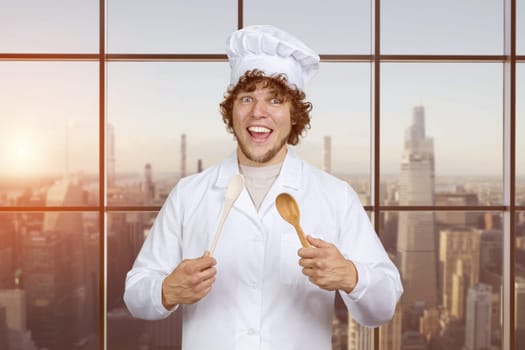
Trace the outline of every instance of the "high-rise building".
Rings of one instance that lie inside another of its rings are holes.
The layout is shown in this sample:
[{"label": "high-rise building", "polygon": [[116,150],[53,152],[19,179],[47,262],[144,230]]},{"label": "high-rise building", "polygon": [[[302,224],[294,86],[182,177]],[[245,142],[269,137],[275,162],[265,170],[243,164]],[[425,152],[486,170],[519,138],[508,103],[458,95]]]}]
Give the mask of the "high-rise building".
[{"label": "high-rise building", "polygon": [[525,310],[525,278],[517,276],[515,283],[515,320],[516,342],[516,349],[525,349],[525,312],[522,310]]},{"label": "high-rise building", "polygon": [[181,162],[180,167],[181,165],[180,172],[180,176],[181,178],[186,176],[187,174],[187,169],[186,165],[187,159],[187,155],[186,144],[187,146],[186,139],[186,134],[183,133],[181,136]]},{"label": "high-rise building", "polygon": [[424,338],[419,332],[415,331],[407,331],[409,332],[404,332],[402,336],[402,345],[401,349],[404,350],[427,350],[427,344]]},{"label": "high-rise building", "polygon": [[323,153],[323,170],[326,172],[331,173],[332,169],[331,168],[331,157],[332,159],[331,150],[331,136],[324,136]]},{"label": "high-rise building", "polygon": [[[5,320],[9,346],[5,349],[14,350],[36,350],[36,347],[31,338],[31,333],[28,331],[26,323],[26,296],[24,291],[20,289],[8,289],[4,290],[0,290],[0,309],[3,307],[5,311]],[[2,350],[5,347],[0,347]]]},{"label": "high-rise building", "polygon": [[[435,221],[433,212],[411,212],[401,211],[399,214],[397,244],[397,259],[404,286],[404,294],[401,301],[404,313],[410,310],[416,305],[428,308],[436,306],[437,300],[437,282],[435,238]],[[399,204],[411,206],[418,205],[434,205],[434,160],[433,139],[426,136],[424,106],[418,106],[414,108],[412,125],[406,129],[404,147],[401,164],[399,199]],[[404,323],[409,320],[404,318]]]},{"label": "high-rise building", "polygon": [[396,307],[396,311],[391,321],[381,326],[379,330],[379,335],[380,349],[397,350],[401,350],[402,323],[402,312],[399,311],[400,306],[399,303]]},{"label": "high-rise building", "polygon": [[442,304],[451,316],[462,319],[464,315],[464,306],[467,290],[479,282],[480,268],[480,251],[481,231],[477,229],[459,229],[441,230],[439,237],[439,255],[442,298]]},{"label": "high-rise building", "polygon": [[492,315],[491,286],[480,283],[468,289],[466,317],[465,332],[465,343],[464,350],[485,350],[491,348],[491,323]]},{"label": "high-rise building", "polygon": [[11,348],[9,344],[8,337],[7,319],[6,314],[6,310],[5,306],[0,305],[0,348],[3,349],[10,350]]},{"label": "high-rise building", "polygon": [[155,185],[153,181],[152,168],[151,164],[147,163],[144,168],[144,178],[142,184],[142,190],[144,197],[144,201],[149,204],[150,203],[154,200],[155,196]]},{"label": "high-rise building", "polygon": [[203,166],[202,159],[198,159],[197,162],[197,172],[199,173],[203,171]]},{"label": "high-rise building", "polygon": [[107,179],[108,183],[107,184],[110,189],[116,186],[116,163],[115,148],[115,144],[114,127],[110,124],[108,124],[107,141]]},{"label": "high-rise building", "polygon": [[[492,286],[493,294],[499,294],[502,285],[503,259],[503,231],[500,229],[494,229],[492,230],[483,230],[481,235],[480,248],[480,277],[479,281]],[[499,317],[493,317],[495,322],[499,322]],[[496,313],[492,315],[498,315]]]},{"label": "high-rise building", "polygon": [[[476,212],[454,211],[440,211],[435,213],[436,221],[439,225],[449,227],[453,226],[472,227],[478,227],[478,224],[482,217],[482,214]],[[478,205],[478,197],[477,193],[465,192],[461,193],[451,192],[442,193],[435,193],[435,206],[474,206]]]},{"label": "high-rise building", "polygon": [[[24,288],[27,294],[28,325],[38,346],[53,349],[70,348],[73,343],[88,333],[87,325],[93,324],[86,311],[89,289],[86,285],[86,251],[84,239],[83,214],[75,212],[45,212],[41,230],[35,230],[24,236],[24,251],[25,257],[23,265],[24,277]],[[68,179],[63,179],[50,187],[47,193],[46,204],[59,206],[64,205],[77,205],[82,204],[85,197],[79,182]]]},{"label": "high-rise building", "polygon": [[372,329],[363,326],[353,319],[349,313],[348,320],[347,346],[344,350],[348,350],[372,349],[373,345],[372,340],[373,340],[372,333]]},{"label": "high-rise building", "polygon": [[14,287],[15,256],[16,252],[16,243],[15,230],[12,219],[13,214],[2,214],[0,217],[0,290]]},{"label": "high-rise building", "polygon": [[63,236],[56,234],[40,234],[27,237],[24,246],[25,251],[32,259],[26,259],[24,266],[25,276],[24,286],[27,293],[28,310],[27,314],[29,327],[36,343],[40,348],[59,349],[66,348],[73,343],[74,327],[75,321],[72,310],[74,309],[73,295],[74,289],[69,278],[74,276],[73,272],[69,269],[71,261],[63,240]]}]

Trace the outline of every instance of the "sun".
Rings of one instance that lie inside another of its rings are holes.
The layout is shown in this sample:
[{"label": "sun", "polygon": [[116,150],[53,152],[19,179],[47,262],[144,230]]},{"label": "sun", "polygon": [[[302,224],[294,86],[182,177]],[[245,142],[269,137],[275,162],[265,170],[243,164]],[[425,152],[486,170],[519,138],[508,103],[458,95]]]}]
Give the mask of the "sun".
[{"label": "sun", "polygon": [[27,152],[25,147],[23,146],[19,146],[16,151],[16,155],[19,160],[22,160],[26,158],[27,156]]},{"label": "sun", "polygon": [[16,174],[21,175],[32,173],[36,170],[36,163],[35,152],[36,150],[32,141],[33,140],[25,140],[25,139],[18,142],[13,142],[13,146],[10,153],[10,157],[11,159],[9,168],[12,172]]}]

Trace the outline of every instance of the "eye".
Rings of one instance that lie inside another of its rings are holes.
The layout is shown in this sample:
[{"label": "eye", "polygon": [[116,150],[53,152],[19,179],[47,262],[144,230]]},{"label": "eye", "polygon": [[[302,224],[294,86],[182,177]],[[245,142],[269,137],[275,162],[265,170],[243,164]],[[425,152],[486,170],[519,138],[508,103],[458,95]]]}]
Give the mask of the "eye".
[{"label": "eye", "polygon": [[277,105],[282,104],[282,100],[278,98],[272,98],[270,101],[271,104]]},{"label": "eye", "polygon": [[246,96],[241,96],[239,99],[240,102],[243,103],[248,103],[252,101],[252,97],[250,96],[244,95]]}]

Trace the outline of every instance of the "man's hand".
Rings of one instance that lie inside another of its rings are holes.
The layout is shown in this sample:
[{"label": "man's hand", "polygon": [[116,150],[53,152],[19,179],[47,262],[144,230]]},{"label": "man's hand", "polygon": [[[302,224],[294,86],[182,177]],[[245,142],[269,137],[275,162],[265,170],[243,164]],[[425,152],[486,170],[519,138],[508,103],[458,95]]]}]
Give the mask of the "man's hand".
[{"label": "man's hand", "polygon": [[202,257],[191,259],[186,259],[181,262],[174,271],[163,280],[162,287],[162,302],[164,307],[168,310],[172,309],[176,304],[191,304],[200,300],[209,293],[215,280],[216,270],[216,261],[207,251]]},{"label": "man's hand", "polygon": [[298,254],[301,258],[298,264],[303,267],[302,272],[309,277],[309,280],[321,288],[330,291],[339,289],[349,293],[354,289],[357,283],[358,279],[357,271],[353,263],[345,258],[333,244],[324,241],[320,239],[314,238],[309,235],[306,238],[313,247],[311,248],[302,248],[298,250]]}]

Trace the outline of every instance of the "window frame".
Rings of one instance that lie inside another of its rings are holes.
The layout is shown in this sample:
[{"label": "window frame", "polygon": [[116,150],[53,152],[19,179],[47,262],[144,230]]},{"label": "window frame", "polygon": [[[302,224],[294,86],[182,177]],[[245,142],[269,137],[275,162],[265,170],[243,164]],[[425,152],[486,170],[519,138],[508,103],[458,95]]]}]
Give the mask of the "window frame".
[{"label": "window frame", "polygon": [[[516,204],[516,63],[525,63],[525,55],[516,55],[517,39],[517,0],[504,0],[504,53],[500,55],[381,55],[380,38],[380,0],[370,0],[372,8],[372,51],[370,55],[348,54],[321,54],[321,62],[367,62],[371,64],[372,79],[371,86],[371,147],[370,196],[371,204],[364,207],[371,215],[372,221],[377,233],[381,236],[380,218],[382,213],[405,211],[500,211],[504,213],[503,272],[503,349],[515,349],[515,301],[514,297],[516,232],[517,213],[525,210],[525,206]],[[491,206],[396,206],[382,205],[380,201],[380,112],[381,64],[389,62],[411,62],[416,63],[459,62],[466,63],[483,62],[502,63],[504,68],[503,105],[503,190],[504,200],[503,205]],[[106,97],[106,67],[108,62],[131,61],[183,61],[226,62],[227,58],[225,54],[114,54],[106,53],[106,0],[99,0],[99,52],[94,54],[60,53],[0,53],[0,61],[93,61],[99,64],[98,88],[99,92],[99,168],[99,202],[97,206],[61,206],[39,207],[15,206],[0,207],[0,213],[20,212],[96,212],[99,216],[99,231],[101,235],[99,250],[100,273],[99,302],[99,321],[100,349],[106,349],[106,249],[107,219],[108,213],[125,211],[158,211],[161,207],[153,206],[108,206],[106,196],[107,192]],[[243,28],[243,0],[238,0],[237,9],[237,28]],[[374,350],[379,350],[379,328],[373,331]]]}]

